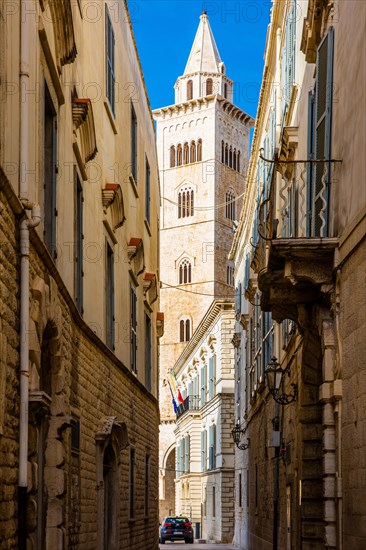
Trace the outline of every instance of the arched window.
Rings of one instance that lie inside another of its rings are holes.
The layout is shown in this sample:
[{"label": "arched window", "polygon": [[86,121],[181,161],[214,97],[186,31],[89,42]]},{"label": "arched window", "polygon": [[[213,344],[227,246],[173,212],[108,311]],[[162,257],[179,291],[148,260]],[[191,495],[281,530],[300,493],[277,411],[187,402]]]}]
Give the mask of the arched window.
[{"label": "arched window", "polygon": [[213,92],[213,82],[212,78],[207,78],[206,83],[206,95],[211,95]]},{"label": "arched window", "polygon": [[178,193],[178,218],[183,218],[195,215],[194,214],[194,190],[190,187],[185,187],[180,189]]},{"label": "arched window", "polygon": [[227,94],[228,90],[227,83],[224,83],[224,98],[227,98]]},{"label": "arched window", "polygon": [[202,139],[200,139],[198,140],[197,151],[197,160],[198,162],[202,161]]},{"label": "arched window", "polygon": [[182,145],[180,144],[178,144],[177,149],[177,161],[176,165],[179,166],[183,165],[182,164]]},{"label": "arched window", "polygon": [[237,152],[235,148],[234,147],[233,156],[233,169],[236,170],[237,164]]},{"label": "arched window", "polygon": [[235,196],[232,190],[229,190],[226,194],[226,218],[231,220],[235,220]]},{"label": "arched window", "polygon": [[190,145],[190,162],[192,163],[196,162],[196,144],[194,140],[193,140]]},{"label": "arched window", "polygon": [[191,279],[192,271],[191,263],[186,259],[184,259],[181,263],[179,267],[179,284],[182,284],[191,283]]},{"label": "arched window", "polygon": [[190,319],[189,319],[185,317],[180,320],[179,328],[180,342],[185,342],[190,340],[191,332],[191,326]]},{"label": "arched window", "polygon": [[236,169],[239,173],[240,171],[240,151],[238,151],[237,154],[237,167]]},{"label": "arched window", "polygon": [[224,163],[225,155],[225,147],[224,142],[222,139],[221,146],[221,162]]},{"label": "arched window", "polygon": [[225,149],[225,159],[224,164],[227,165],[228,165],[228,145],[226,142]]},{"label": "arched window", "polygon": [[187,142],[185,142],[183,148],[183,164],[189,164],[189,146]]},{"label": "arched window", "polygon": [[187,100],[191,100],[193,97],[193,82],[192,80],[188,80],[187,85]]},{"label": "arched window", "polygon": [[180,192],[178,195],[178,218],[181,218],[182,216],[182,196]]},{"label": "arched window", "polygon": [[175,147],[173,144],[170,148],[170,167],[175,167],[176,165],[176,152]]},{"label": "arched window", "polygon": [[232,169],[233,163],[233,155],[232,146],[230,146],[229,151],[229,167],[231,167]]}]

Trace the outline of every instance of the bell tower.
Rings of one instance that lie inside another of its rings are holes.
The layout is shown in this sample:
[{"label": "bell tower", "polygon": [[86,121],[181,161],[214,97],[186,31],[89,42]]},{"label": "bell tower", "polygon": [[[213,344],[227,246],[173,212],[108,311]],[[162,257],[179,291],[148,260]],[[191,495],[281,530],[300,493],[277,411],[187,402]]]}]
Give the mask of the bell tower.
[{"label": "bell tower", "polygon": [[[175,85],[175,104],[153,111],[157,126],[157,144],[162,200],[160,223],[161,309],[165,315],[164,337],[160,341],[160,404],[161,422],[160,445],[160,465],[164,466],[168,459],[167,453],[173,444],[175,419],[170,389],[167,383],[169,373],[214,299],[234,300],[233,268],[228,259],[235,227],[242,205],[249,148],[249,131],[255,120],[232,103],[233,81],[228,78],[211,30],[207,14],[203,11],[183,75],[178,78]],[[173,507],[167,501],[171,490],[164,487],[164,469],[161,473],[161,492],[166,498],[161,501],[161,517]]]}]

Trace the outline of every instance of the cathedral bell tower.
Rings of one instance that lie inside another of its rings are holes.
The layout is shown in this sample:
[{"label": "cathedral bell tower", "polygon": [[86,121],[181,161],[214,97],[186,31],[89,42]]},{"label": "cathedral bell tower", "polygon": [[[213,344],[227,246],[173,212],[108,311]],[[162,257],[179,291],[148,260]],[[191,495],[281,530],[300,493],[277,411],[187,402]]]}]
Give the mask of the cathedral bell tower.
[{"label": "cathedral bell tower", "polygon": [[[173,449],[175,417],[169,385],[169,373],[214,299],[234,299],[233,268],[228,259],[235,227],[242,205],[249,148],[249,131],[255,120],[233,104],[233,81],[228,78],[211,30],[207,14],[203,11],[184,73],[175,83],[175,104],[153,111],[157,126],[157,143],[162,201],[160,223],[161,307],[165,314],[165,335],[160,341],[160,408],[161,416],[160,453],[161,477],[165,476],[165,465],[169,460],[169,449]],[[164,489],[165,479],[161,479],[161,517],[174,507],[174,486]],[[173,504],[167,502],[173,491]]]}]

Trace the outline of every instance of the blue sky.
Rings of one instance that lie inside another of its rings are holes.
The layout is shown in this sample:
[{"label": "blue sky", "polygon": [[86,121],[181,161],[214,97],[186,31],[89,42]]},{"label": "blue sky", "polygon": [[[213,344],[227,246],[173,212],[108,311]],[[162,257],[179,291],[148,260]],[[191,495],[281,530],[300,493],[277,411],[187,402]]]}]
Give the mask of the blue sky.
[{"label": "blue sky", "polygon": [[271,4],[269,0],[247,0],[226,2],[190,0],[129,0],[128,4],[151,104],[153,109],[169,105],[174,103],[174,84],[178,76],[182,75],[185,67],[199,22],[199,17],[203,10],[207,11],[210,23],[221,58],[225,64],[228,77],[235,81],[234,103],[249,114],[255,117],[263,69],[263,56]]}]

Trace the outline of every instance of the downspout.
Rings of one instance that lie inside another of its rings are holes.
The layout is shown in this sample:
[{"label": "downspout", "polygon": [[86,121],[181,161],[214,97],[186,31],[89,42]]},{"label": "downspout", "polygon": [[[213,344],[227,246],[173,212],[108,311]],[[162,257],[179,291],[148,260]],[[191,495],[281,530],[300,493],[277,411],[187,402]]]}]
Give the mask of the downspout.
[{"label": "downspout", "polygon": [[31,219],[27,217],[21,221],[20,228],[20,252],[21,256],[20,271],[20,417],[19,440],[19,471],[18,494],[18,546],[19,550],[26,550],[27,518],[27,478],[28,450],[28,439],[29,375],[29,228],[35,227],[39,224],[41,219],[39,206],[28,201],[23,201],[24,208],[32,210]]},{"label": "downspout", "polygon": [[[27,484],[28,434],[29,348],[29,228],[37,226],[40,222],[40,206],[28,200],[29,187],[27,179],[31,166],[29,145],[30,141],[29,128],[29,103],[27,91],[29,87],[30,32],[32,19],[26,11],[26,2],[21,2],[20,17],[20,73],[19,77],[20,87],[20,125],[19,132],[20,136],[19,159],[19,197],[25,209],[32,211],[31,218],[24,217],[20,224],[20,252],[21,256],[20,271],[20,398],[19,443],[18,506],[18,550],[26,550],[27,536]],[[34,191],[34,184],[30,187]]]}]

